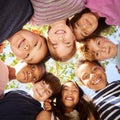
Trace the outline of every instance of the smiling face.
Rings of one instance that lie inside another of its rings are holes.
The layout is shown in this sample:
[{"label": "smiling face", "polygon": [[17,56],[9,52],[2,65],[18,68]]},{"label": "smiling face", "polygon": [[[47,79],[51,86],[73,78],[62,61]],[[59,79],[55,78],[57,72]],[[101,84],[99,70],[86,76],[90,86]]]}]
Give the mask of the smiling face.
[{"label": "smiling face", "polygon": [[71,109],[71,111],[72,111],[78,102],[79,100],[79,90],[77,86],[77,85],[72,82],[68,82],[63,85],[62,94],[62,100],[64,105],[66,109],[69,108],[67,109]]},{"label": "smiling face", "polygon": [[84,38],[90,35],[95,31],[98,26],[98,19],[93,13],[89,12],[90,13],[84,13],[77,22],[76,22],[74,27],[73,30],[77,40],[79,41]]},{"label": "smiling face", "polygon": [[106,38],[104,37],[97,37],[93,39],[88,40],[90,41],[86,43],[88,44],[87,45],[90,51],[93,51],[93,53],[95,57],[96,60],[103,60],[111,58],[114,58],[117,54],[117,46],[112,42]]},{"label": "smiling face", "polygon": [[45,72],[45,68],[44,65],[36,65],[32,64],[34,65],[23,63],[19,63],[16,67],[16,79],[23,83],[33,82],[33,83],[41,79]]},{"label": "smiling face", "polygon": [[86,62],[82,64],[81,64],[77,70],[76,72],[77,76],[81,81],[83,84],[84,85],[91,89],[95,90],[99,90],[103,88],[107,85],[107,80],[105,72],[103,68],[95,64],[95,63]]},{"label": "smiling face", "polygon": [[16,57],[17,57],[28,63],[37,63],[43,60],[43,59],[47,54],[48,50],[45,39],[42,37],[36,34],[26,30],[21,30],[15,34],[10,38],[8,40],[10,41],[10,45],[12,50]]},{"label": "smiling face", "polygon": [[46,84],[46,82],[42,80],[38,82],[33,85],[33,90],[32,88],[33,92],[33,97],[38,101],[44,101],[50,97],[53,93],[53,91],[51,89],[49,84]]},{"label": "smiling face", "polygon": [[69,29],[71,28],[67,26],[66,23],[62,22],[61,23],[59,22],[56,24],[52,25],[49,31],[48,32],[49,41],[50,41],[52,47],[57,55],[59,55],[59,57],[63,58],[69,55],[73,50],[75,46],[75,37],[71,29]]}]

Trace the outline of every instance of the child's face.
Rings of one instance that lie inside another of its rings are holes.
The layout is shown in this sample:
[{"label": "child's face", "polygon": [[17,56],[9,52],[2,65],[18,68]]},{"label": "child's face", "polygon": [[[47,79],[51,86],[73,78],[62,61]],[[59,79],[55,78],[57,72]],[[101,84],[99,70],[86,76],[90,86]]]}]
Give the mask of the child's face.
[{"label": "child's face", "polygon": [[76,36],[76,38],[78,41],[88,36],[94,32],[98,26],[98,21],[97,17],[93,14],[89,12],[90,13],[87,13],[83,14],[79,20],[75,23],[75,27],[73,28],[75,36]]},{"label": "child's face", "polygon": [[79,90],[77,86],[72,82],[68,82],[64,84],[62,91],[62,100],[65,107],[68,108],[73,109],[75,107],[79,100]]},{"label": "child's face", "polygon": [[28,63],[37,63],[41,61],[46,55],[48,51],[47,46],[45,40],[46,39],[44,39],[40,36],[36,34],[26,30],[22,30],[20,31],[15,34],[9,39],[8,39],[10,42],[11,48],[16,57],[17,57]]},{"label": "child's face", "polygon": [[93,63],[87,62],[82,64],[81,64],[78,69],[77,72],[77,76],[81,81],[83,84],[84,85],[91,89],[95,90],[99,90],[103,88],[107,85],[107,80],[105,72],[103,68]]},{"label": "child's face", "polygon": [[97,37],[93,39],[90,39],[90,40],[87,44],[89,48],[90,51],[93,51],[93,53],[95,57],[96,60],[103,60],[111,58],[114,58],[117,54],[117,46],[112,42],[106,38],[102,37]]},{"label": "child's face", "polygon": [[44,101],[50,97],[51,96],[52,96],[53,91],[51,89],[49,84],[46,84],[46,82],[42,80],[41,81],[34,84],[33,87],[33,96],[36,100],[40,101]]},{"label": "child's face", "polygon": [[52,47],[55,51],[55,52],[59,57],[63,58],[69,55],[75,46],[74,47],[75,41],[75,37],[71,29],[65,24],[64,25],[62,24],[63,25],[59,24],[61,25],[57,25],[53,27],[52,26],[48,33],[50,42],[51,42]]},{"label": "child's face", "polygon": [[42,66],[38,65],[30,64],[23,63],[19,63],[19,65],[17,65],[16,70],[16,79],[23,83],[33,82],[33,83],[39,80],[40,79],[41,79],[45,72],[45,70],[44,66],[40,65]]}]

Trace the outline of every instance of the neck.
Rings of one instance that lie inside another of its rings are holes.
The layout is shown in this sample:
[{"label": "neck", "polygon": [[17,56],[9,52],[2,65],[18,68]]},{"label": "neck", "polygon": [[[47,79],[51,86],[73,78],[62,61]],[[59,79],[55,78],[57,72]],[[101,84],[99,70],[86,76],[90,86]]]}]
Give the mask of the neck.
[{"label": "neck", "polygon": [[11,80],[16,78],[15,73],[15,68],[8,66],[9,74],[9,79]]},{"label": "neck", "polygon": [[66,24],[66,20],[68,19],[62,19],[64,20],[60,20],[50,24],[51,27],[62,24]]},{"label": "neck", "polygon": [[73,111],[73,108],[66,108],[65,111],[65,113],[69,113]]}]

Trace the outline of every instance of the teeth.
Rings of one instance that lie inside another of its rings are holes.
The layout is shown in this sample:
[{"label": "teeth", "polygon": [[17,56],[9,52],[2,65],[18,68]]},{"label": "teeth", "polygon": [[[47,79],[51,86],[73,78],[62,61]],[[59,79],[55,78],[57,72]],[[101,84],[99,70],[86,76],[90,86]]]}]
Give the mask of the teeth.
[{"label": "teeth", "polygon": [[67,97],[66,100],[70,100],[70,101],[74,99],[70,97]]},{"label": "teeth", "polygon": [[93,81],[92,82],[94,85],[98,84],[101,80],[102,79],[97,79],[99,80]]}]

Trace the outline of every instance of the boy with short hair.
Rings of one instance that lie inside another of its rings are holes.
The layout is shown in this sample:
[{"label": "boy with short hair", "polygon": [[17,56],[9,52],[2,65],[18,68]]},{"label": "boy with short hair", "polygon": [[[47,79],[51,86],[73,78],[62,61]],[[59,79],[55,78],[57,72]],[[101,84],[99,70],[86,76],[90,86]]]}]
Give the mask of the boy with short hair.
[{"label": "boy with short hair", "polygon": [[92,61],[80,59],[77,62],[75,67],[75,71],[76,75],[84,86],[86,86],[91,89],[95,90],[95,92],[93,96],[92,95],[93,102],[95,105],[97,110],[100,115],[100,118],[103,120],[116,120],[120,119],[120,104],[119,106],[120,100],[120,80],[112,82],[113,83],[108,83],[106,75],[105,70],[97,61]]}]

